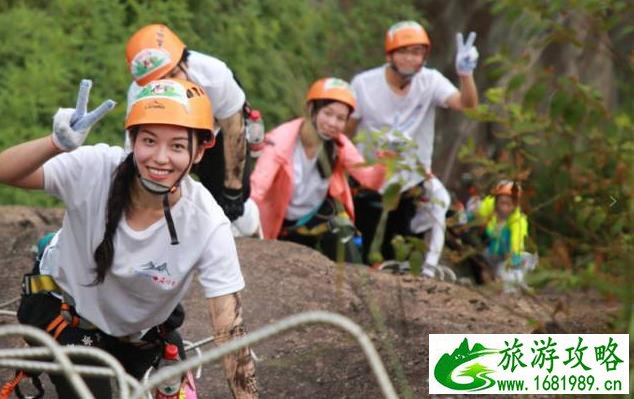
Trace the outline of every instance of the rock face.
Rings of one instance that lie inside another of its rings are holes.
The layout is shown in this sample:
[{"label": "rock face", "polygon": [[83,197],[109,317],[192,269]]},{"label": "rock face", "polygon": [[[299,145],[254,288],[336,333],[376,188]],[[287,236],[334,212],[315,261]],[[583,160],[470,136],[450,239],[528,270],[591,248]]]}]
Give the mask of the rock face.
[{"label": "rock face", "polygon": [[[241,239],[236,242],[247,287],[244,294],[245,317],[249,330],[253,331],[270,323],[306,310],[326,310],[343,314],[362,326],[373,340],[401,397],[428,398],[428,333],[528,333],[536,329],[563,332],[603,332],[610,319],[607,310],[614,310],[584,294],[572,297],[550,296],[515,298],[501,295],[494,290],[476,290],[433,280],[371,272],[365,267],[353,265],[337,266],[315,251],[292,243]],[[258,357],[257,372],[262,398],[380,398],[380,390],[366,360],[356,343],[344,333],[331,327],[312,324],[256,344],[253,348]],[[31,247],[42,233],[54,230],[61,224],[63,211],[58,209],[32,209],[21,207],[0,207],[0,266],[3,278],[0,282],[0,303],[18,296],[21,275],[32,267]],[[187,313],[186,323],[181,331],[186,340],[197,341],[211,335],[205,300],[195,282],[184,303]],[[202,379],[197,383],[201,398],[224,398],[230,396],[220,364],[204,366]],[[16,338],[1,338],[1,348],[20,346],[22,342]],[[554,320],[551,316],[563,304],[572,304]],[[55,397],[54,390],[44,377],[47,387],[47,397]],[[14,323],[12,317],[0,316],[0,323]],[[10,371],[0,370],[0,377],[5,381]]]}]

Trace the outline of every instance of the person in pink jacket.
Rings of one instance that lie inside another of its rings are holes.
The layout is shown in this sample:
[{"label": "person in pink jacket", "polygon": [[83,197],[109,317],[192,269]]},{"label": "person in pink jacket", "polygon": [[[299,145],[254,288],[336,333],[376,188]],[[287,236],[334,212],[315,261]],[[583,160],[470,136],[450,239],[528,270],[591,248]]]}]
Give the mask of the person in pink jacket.
[{"label": "person in pink jacket", "polygon": [[319,249],[330,258],[336,261],[337,241],[341,242],[345,249],[345,260],[360,263],[360,258],[353,239],[355,229],[353,224],[354,210],[351,192],[347,179],[346,171],[363,185],[374,190],[380,188],[384,181],[385,169],[382,165],[367,166],[363,157],[342,131],[356,105],[355,93],[347,82],[334,78],[323,78],[314,83],[307,94],[306,116],[295,119],[278,126],[266,135],[266,144],[251,176],[251,197],[258,205],[264,237],[268,239],[284,239]]}]

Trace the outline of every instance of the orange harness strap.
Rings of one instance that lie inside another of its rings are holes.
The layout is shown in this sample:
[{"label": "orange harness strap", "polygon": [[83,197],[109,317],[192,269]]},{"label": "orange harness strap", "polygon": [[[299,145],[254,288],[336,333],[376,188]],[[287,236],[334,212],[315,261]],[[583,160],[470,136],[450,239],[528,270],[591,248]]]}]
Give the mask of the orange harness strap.
[{"label": "orange harness strap", "polygon": [[23,378],[26,377],[26,373],[23,371],[19,371],[13,378],[3,385],[0,391],[0,399],[8,399],[15,390],[18,385]]},{"label": "orange harness strap", "polygon": [[51,334],[53,338],[57,339],[63,330],[69,325],[68,323],[61,314],[54,319],[49,324],[46,329],[47,332]]},{"label": "orange harness strap", "polygon": [[[70,307],[67,303],[62,303],[61,307],[61,311],[48,325],[45,330],[57,340],[59,336],[69,324],[63,314],[65,311],[71,318],[70,326],[76,327],[80,322],[80,318],[76,315],[72,314]],[[15,377],[4,384],[0,390],[0,399],[9,399],[12,393],[16,392],[19,397],[23,397],[17,388],[20,383],[27,375],[24,371],[21,370],[16,373]],[[41,389],[41,385],[36,385],[41,394],[43,394],[43,390]],[[41,397],[42,395],[36,396]]]}]

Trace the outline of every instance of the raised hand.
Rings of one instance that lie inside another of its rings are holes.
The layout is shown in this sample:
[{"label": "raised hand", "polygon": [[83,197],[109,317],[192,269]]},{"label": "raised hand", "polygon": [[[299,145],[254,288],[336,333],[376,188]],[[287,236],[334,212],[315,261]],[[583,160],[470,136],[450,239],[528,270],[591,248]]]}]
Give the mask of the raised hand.
[{"label": "raised hand", "polygon": [[463,76],[468,76],[472,75],[475,68],[476,67],[479,54],[474,44],[476,37],[476,32],[470,32],[466,41],[464,41],[462,33],[456,33],[456,41],[457,51],[455,64],[458,75]]},{"label": "raised hand", "polygon": [[91,80],[85,79],[81,81],[75,109],[67,108],[61,108],[55,113],[53,124],[53,132],[52,136],[54,144],[61,150],[66,151],[72,151],[83,144],[92,126],[104,116],[113,109],[116,103],[110,99],[104,102],[98,107],[91,112],[87,112],[87,107],[89,99],[89,94],[92,84]]}]

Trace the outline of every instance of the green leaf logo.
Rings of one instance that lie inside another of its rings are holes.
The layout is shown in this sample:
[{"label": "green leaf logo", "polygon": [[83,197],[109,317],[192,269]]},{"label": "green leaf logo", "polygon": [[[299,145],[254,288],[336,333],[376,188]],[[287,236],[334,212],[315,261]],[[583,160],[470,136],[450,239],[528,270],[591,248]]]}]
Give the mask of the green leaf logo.
[{"label": "green leaf logo", "polygon": [[162,67],[170,63],[171,59],[169,53],[161,49],[146,49],[136,54],[130,65],[131,73],[136,81],[137,80]]},{"label": "green leaf logo", "polygon": [[471,377],[472,381],[465,383],[460,383],[453,380],[452,375],[459,367],[466,363],[478,358],[486,355],[499,353],[499,350],[489,349],[478,343],[474,344],[473,348],[469,348],[468,340],[465,338],[456,350],[450,355],[446,353],[439,360],[434,370],[434,375],[437,381],[446,387],[451,389],[463,391],[478,391],[490,388],[495,384],[495,380],[487,375],[495,372],[482,364],[476,363],[470,365],[459,373],[458,376]]},{"label": "green leaf logo", "polygon": [[138,93],[134,96],[134,100],[132,104],[142,100],[163,98],[178,102],[189,112],[189,104],[186,89],[177,82],[169,80],[157,80],[149,83],[141,88]]}]

